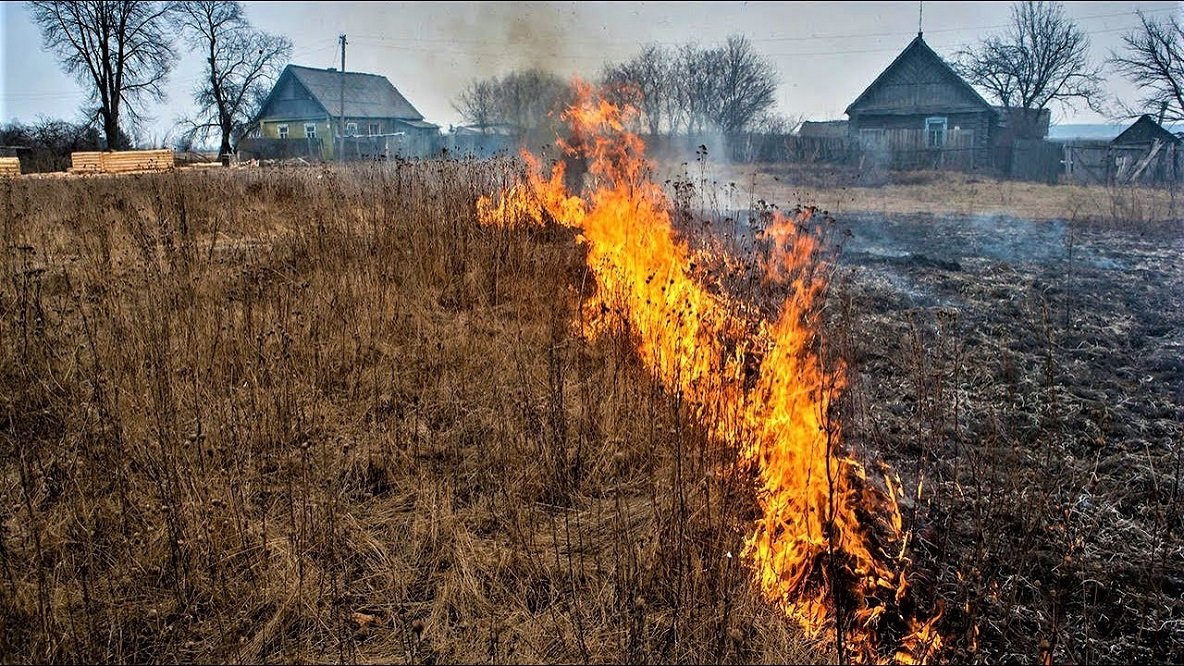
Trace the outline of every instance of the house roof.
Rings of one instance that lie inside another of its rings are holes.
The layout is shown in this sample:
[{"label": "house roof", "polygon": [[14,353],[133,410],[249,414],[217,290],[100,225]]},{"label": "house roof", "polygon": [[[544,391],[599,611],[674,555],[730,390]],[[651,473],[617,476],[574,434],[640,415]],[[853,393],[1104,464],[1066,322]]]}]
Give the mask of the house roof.
[{"label": "house roof", "polygon": [[460,125],[453,127],[452,133],[462,135],[509,136],[516,136],[522,133],[522,129],[516,125],[509,123],[488,123],[483,125],[478,124],[466,125]]},{"label": "house roof", "polygon": [[[315,101],[332,117],[343,115],[349,118],[394,118],[407,121],[422,121],[423,117],[384,76],[358,72],[339,72],[334,69],[319,69],[294,65],[287,65],[271,94],[278,88],[285,76],[292,76],[304,87]],[[344,96],[344,114],[340,113],[342,93]],[[260,108],[266,108],[267,102]]]},{"label": "house roof", "polygon": [[400,119],[404,124],[421,129],[438,129],[439,125],[423,120],[404,120]]},{"label": "house roof", "polygon": [[1163,142],[1170,143],[1176,143],[1181,140],[1160,125],[1148,115],[1144,114],[1130,126],[1113,139],[1110,143],[1120,145],[1149,144],[1158,139]]},{"label": "house roof", "polygon": [[843,138],[847,136],[848,130],[848,121],[844,120],[832,120],[830,121],[804,121],[797,130],[797,135],[801,137],[824,138]]},{"label": "house roof", "polygon": [[917,57],[924,57],[932,60],[955,81],[957,85],[985,110],[994,111],[994,109],[979,93],[954,71],[952,67],[923,40],[922,33],[918,34],[905,48],[845,110],[846,114],[851,115],[852,110],[868,99],[871,95],[891,74],[910,58]]}]

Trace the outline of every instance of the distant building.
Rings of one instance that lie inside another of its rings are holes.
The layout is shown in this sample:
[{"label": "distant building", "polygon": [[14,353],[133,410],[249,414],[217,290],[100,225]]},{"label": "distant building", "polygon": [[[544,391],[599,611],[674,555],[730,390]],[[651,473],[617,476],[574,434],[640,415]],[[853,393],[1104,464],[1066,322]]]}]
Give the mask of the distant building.
[{"label": "distant building", "polygon": [[848,121],[842,120],[833,120],[831,121],[805,121],[801,124],[796,133],[798,137],[827,139],[834,138],[846,138],[848,135]]},{"label": "distant building", "polygon": [[522,143],[525,132],[521,127],[508,123],[490,123],[482,125],[465,125],[452,127],[444,139],[444,144],[453,155],[461,157],[473,157],[484,158],[499,154],[509,153]]},{"label": "distant building", "polygon": [[427,121],[384,76],[357,72],[339,72],[335,69],[320,69],[290,65],[284,69],[253,121],[250,135],[240,143],[240,152],[248,156],[265,157],[301,156],[328,160],[336,158],[340,129],[344,127],[346,158],[420,157],[435,152],[438,143],[439,127]]},{"label": "distant building", "polygon": [[1179,181],[1184,172],[1181,151],[1181,139],[1166,129],[1149,116],[1145,114],[1111,141],[1111,157],[1114,167],[1113,181],[1118,183],[1139,182],[1159,184]]},{"label": "distant building", "polygon": [[1049,110],[1014,109],[992,106],[918,35],[892,62],[845,110],[849,118],[848,136],[861,150],[895,166],[912,167],[950,167],[968,170],[995,168],[1006,170],[1011,146],[1018,140],[1041,140],[1048,132]]},{"label": "distant building", "polygon": [[1163,127],[1148,115],[1144,114],[1132,124],[1111,141],[1111,145],[1122,146],[1136,146],[1149,148],[1157,141],[1165,145],[1179,146],[1181,139]]}]

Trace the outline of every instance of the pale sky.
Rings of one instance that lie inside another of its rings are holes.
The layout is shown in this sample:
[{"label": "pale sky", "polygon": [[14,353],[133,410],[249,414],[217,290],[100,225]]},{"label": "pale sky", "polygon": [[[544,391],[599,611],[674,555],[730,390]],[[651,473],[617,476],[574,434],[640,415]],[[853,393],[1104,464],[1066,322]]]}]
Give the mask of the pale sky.
[{"label": "pale sky", "polygon": [[[817,120],[843,118],[843,110],[917,34],[918,2],[684,3],[647,2],[455,3],[246,2],[248,18],[260,29],[286,35],[295,43],[292,63],[321,68],[338,65],[337,35],[347,33],[346,69],[385,75],[428,119],[444,127],[461,121],[449,102],[471,78],[505,73],[517,67],[539,65],[562,75],[596,76],[605,60],[622,61],[647,42],[712,44],[733,33],[745,34],[779,71],[778,111],[790,116]],[[40,115],[76,120],[85,94],[44,48],[23,3],[4,2],[0,7],[3,29],[0,50],[0,122],[33,120]],[[925,2],[923,24],[926,41],[944,57],[1007,24],[1010,2]],[[1066,2],[1066,11],[1090,37],[1092,54],[1099,62],[1121,46],[1122,33],[1137,25],[1136,8],[1160,17],[1184,10],[1178,2]],[[201,73],[201,59],[178,44],[182,56],[168,83],[168,102],[147,108],[154,121],[144,134],[159,141],[171,135],[176,119],[188,110],[193,88]],[[1095,123],[1109,120],[1085,109],[1067,112],[1054,110],[1053,123]],[[1132,103],[1139,96],[1130,84],[1112,73],[1106,82],[1110,94]]]}]

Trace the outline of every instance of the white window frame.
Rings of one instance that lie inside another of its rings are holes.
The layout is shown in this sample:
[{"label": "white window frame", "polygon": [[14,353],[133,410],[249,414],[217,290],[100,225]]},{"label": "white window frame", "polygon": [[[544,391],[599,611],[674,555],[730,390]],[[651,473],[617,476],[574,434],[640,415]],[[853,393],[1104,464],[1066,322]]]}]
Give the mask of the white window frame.
[{"label": "white window frame", "polygon": [[316,123],[304,123],[304,127],[305,137],[311,139],[317,138]]},{"label": "white window frame", "polygon": [[347,122],[345,128],[347,136],[358,136],[358,122]]},{"label": "white window frame", "polygon": [[[944,148],[948,139],[948,117],[935,116],[926,118],[925,123],[925,144],[927,148]],[[940,142],[936,142],[932,139],[935,131],[939,131]],[[934,130],[939,127],[941,130]]]},{"label": "white window frame", "polygon": [[368,134],[371,136],[380,135],[380,123],[368,123]]},{"label": "white window frame", "polygon": [[287,139],[289,136],[289,128],[288,124],[278,124],[277,127],[277,136],[281,139]]}]

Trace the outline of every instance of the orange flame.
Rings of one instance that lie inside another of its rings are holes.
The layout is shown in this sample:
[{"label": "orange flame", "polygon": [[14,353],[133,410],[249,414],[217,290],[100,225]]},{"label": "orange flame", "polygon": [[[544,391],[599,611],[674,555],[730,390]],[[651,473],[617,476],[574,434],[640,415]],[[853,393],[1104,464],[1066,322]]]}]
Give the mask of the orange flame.
[{"label": "orange flame", "polygon": [[[754,307],[709,290],[693,276],[691,251],[675,233],[665,192],[649,178],[642,140],[624,128],[628,112],[598,98],[588,85],[576,81],[578,101],[561,116],[571,127],[574,139],[561,144],[569,155],[587,159],[590,182],[584,197],[566,191],[564,166],[559,163],[545,179],[538,160],[526,152],[527,178],[504,192],[497,202],[483,196],[477,203],[481,223],[511,226],[556,223],[579,229],[599,289],[585,308],[593,331],[607,324],[607,313],[619,313],[635,335],[639,357],[669,390],[679,392],[713,436],[736,445],[758,474],[761,515],[744,549],[766,599],[781,606],[812,635],[842,625],[851,660],[883,660],[882,649],[890,650],[897,661],[925,660],[940,646],[933,619],[923,623],[888,612],[905,596],[905,540],[896,499],[900,486],[886,477],[886,492],[869,483],[864,467],[842,451],[840,426],[831,415],[831,401],[844,387],[844,367],[824,367],[819,347],[817,302],[827,283],[817,266],[819,245],[815,236],[797,231],[812,215],[810,208],[793,220],[777,213],[764,235],[772,245],[764,268],[768,279],[788,284],[789,293],[775,322],[755,318]],[[899,645],[880,648],[880,635],[887,615],[894,615]],[[744,383],[754,357],[760,361],[755,385]],[[893,556],[883,550],[899,544],[900,554]]]}]

